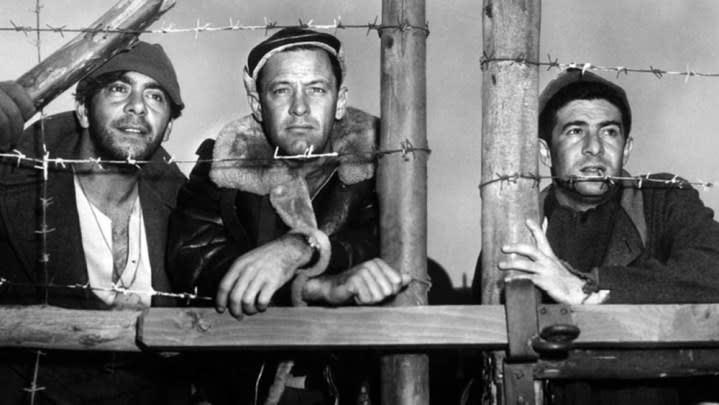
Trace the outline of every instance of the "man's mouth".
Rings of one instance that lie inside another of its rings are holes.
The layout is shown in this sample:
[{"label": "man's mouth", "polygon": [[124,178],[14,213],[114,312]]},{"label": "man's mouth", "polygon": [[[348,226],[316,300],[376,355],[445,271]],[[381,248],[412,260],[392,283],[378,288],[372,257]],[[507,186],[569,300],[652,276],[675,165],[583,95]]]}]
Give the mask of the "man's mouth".
[{"label": "man's mouth", "polygon": [[129,133],[132,134],[136,134],[141,135],[147,132],[145,128],[135,127],[117,127],[117,129],[123,132]]},{"label": "man's mouth", "polygon": [[590,177],[605,177],[607,171],[605,167],[603,166],[587,166],[582,168],[581,167],[580,171],[583,176]]}]

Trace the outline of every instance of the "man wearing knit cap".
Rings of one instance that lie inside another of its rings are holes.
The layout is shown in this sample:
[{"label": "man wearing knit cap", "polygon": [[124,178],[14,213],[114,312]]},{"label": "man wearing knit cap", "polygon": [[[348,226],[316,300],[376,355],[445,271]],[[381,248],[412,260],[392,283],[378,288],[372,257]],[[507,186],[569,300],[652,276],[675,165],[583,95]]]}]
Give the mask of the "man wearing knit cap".
[{"label": "man wearing knit cap", "polygon": [[[251,50],[244,73],[244,81],[252,114],[226,124],[215,141],[205,141],[198,151],[200,159],[214,159],[213,164],[201,163],[194,168],[188,184],[180,193],[176,214],[172,216],[169,245],[169,261],[177,289],[216,296],[216,307],[237,317],[263,311],[270,305],[333,305],[378,303],[400,291],[410,280],[378,259],[377,210],[374,174],[378,119],[347,105],[346,72],[340,41],[332,35],[301,28],[288,28],[279,31]],[[284,361],[276,372],[266,370],[265,374],[275,381],[264,396],[266,404],[300,395],[299,403],[314,403],[311,395],[318,392],[324,404],[334,389],[317,389],[328,384],[322,368],[327,362],[305,362],[298,359],[296,367]]]},{"label": "man wearing knit cap", "polygon": [[[631,109],[625,92],[621,87],[593,73],[572,69],[562,73],[546,87],[539,97],[539,146],[541,162],[552,170],[553,184],[540,194],[541,225],[528,218],[527,226],[537,244],[506,245],[501,250],[508,256],[498,265],[501,270],[519,270],[521,274],[513,277],[530,279],[554,301],[567,304],[653,304],[715,302],[719,296],[719,224],[713,218],[713,212],[702,203],[697,192],[688,183],[666,172],[633,178],[623,169],[632,150],[633,140],[629,135],[632,123]],[[675,381],[664,379],[660,381],[591,381],[556,382],[552,384],[551,396],[557,404],[595,403],[608,404],[674,404],[716,400],[717,396],[685,382],[681,388]]]},{"label": "man wearing knit cap", "polygon": [[[161,46],[138,42],[130,48],[124,49],[79,82],[75,95],[76,109],[44,118],[22,133],[22,122],[35,112],[25,89],[13,82],[0,83],[0,109],[5,117],[0,143],[5,150],[16,150],[28,157],[41,158],[47,150],[51,158],[61,158],[68,163],[49,166],[45,184],[42,171],[30,163],[11,158],[0,160],[0,249],[3,259],[0,276],[7,281],[0,294],[1,304],[46,304],[75,308],[98,309],[140,308],[163,304],[152,292],[171,290],[164,263],[167,220],[184,177],[176,166],[164,163],[169,156],[160,145],[170,134],[173,120],[179,117],[184,105],[173,66]],[[37,382],[43,389],[35,394],[40,403],[119,403],[146,404],[183,402],[189,399],[189,385],[173,374],[166,362],[144,354],[89,353],[77,354],[50,352],[41,358]],[[0,353],[0,397],[7,404],[26,403],[30,395],[25,389],[33,382],[34,358],[31,352]],[[46,224],[40,214],[41,186],[47,188]],[[87,288],[39,288],[47,284],[62,286],[83,286]],[[45,247],[36,231],[47,229]],[[134,161],[151,161],[140,166]]]}]

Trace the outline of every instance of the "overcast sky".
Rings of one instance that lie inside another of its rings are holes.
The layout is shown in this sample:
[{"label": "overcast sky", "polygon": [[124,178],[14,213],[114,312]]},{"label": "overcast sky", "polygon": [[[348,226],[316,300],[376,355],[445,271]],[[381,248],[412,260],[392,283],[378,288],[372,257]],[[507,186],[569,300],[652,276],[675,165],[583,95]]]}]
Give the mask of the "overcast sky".
[{"label": "overcast sky", "polygon": [[[479,62],[482,51],[481,0],[427,1],[427,16],[431,32],[428,41],[428,139],[432,152],[429,163],[429,255],[446,268],[456,285],[462,285],[464,274],[470,282],[480,244],[480,200],[479,196],[481,136],[481,73]],[[568,62],[684,71],[719,73],[719,3],[714,1],[652,0],[550,0],[543,2],[541,53]],[[692,180],[715,181],[719,179],[719,137],[716,131],[719,113],[719,78],[689,78],[669,76],[659,79],[650,74],[628,74],[615,80],[627,90],[633,110],[634,151],[627,168],[634,174],[667,170]],[[174,62],[187,108],[175,125],[171,140],[164,146],[179,160],[194,159],[194,150],[206,137],[214,137],[219,127],[230,119],[249,112],[241,81],[241,72],[248,50],[266,36],[263,30],[212,33],[147,34],[141,39],[162,44]],[[186,28],[209,23],[216,27],[229,24],[260,25],[267,20],[287,24],[311,21],[327,25],[339,16],[345,24],[366,24],[381,15],[381,1],[325,0],[302,1],[251,0],[180,0],[153,28],[167,27]],[[379,115],[379,41],[376,33],[360,29],[336,32],[345,45],[349,71],[350,104]],[[42,0],[41,25],[79,27],[88,25],[115,4],[116,0]],[[4,60],[0,67],[0,79],[15,79],[38,62],[34,37],[15,32],[0,32],[0,49],[4,50]],[[35,25],[35,0],[0,0],[0,26]],[[73,35],[43,34],[39,50],[45,57],[64,43]],[[49,114],[72,107],[69,91],[45,109]],[[719,187],[699,192],[708,206],[719,210]],[[542,71],[540,87],[558,72]],[[604,76],[614,80],[616,75],[607,72]]]}]

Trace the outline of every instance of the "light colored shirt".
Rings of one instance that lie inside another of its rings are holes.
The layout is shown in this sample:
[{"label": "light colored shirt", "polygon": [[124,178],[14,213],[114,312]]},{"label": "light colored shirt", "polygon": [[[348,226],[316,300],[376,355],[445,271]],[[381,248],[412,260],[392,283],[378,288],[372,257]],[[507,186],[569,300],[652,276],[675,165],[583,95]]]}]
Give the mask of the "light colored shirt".
[{"label": "light colored shirt", "polygon": [[106,304],[118,307],[136,307],[140,306],[149,307],[153,291],[151,283],[151,269],[140,200],[138,195],[131,211],[128,232],[128,255],[126,265],[115,285],[117,289],[130,291],[125,293],[113,291],[113,276],[112,221],[91,203],[83,191],[78,178],[74,176],[76,202],[79,219],[83,249],[86,262],[89,283],[94,294]]}]

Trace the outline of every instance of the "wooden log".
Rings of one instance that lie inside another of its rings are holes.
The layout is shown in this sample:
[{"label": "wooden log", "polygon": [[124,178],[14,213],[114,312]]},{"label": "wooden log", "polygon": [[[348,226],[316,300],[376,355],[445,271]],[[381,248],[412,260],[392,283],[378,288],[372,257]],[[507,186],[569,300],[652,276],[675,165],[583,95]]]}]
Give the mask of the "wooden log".
[{"label": "wooden log", "polygon": [[[505,290],[503,279],[507,275],[496,267],[502,258],[501,245],[534,242],[525,225],[526,219],[539,220],[537,182],[526,177],[538,174],[537,141],[537,126],[538,67],[526,64],[496,61],[492,58],[524,58],[538,61],[541,7],[541,0],[483,0],[483,54],[488,59],[483,66],[482,85],[482,166],[480,191],[482,202],[482,254],[481,291],[483,304],[500,304],[503,293],[509,297],[507,310],[510,344],[507,356],[516,359],[530,359],[535,355],[527,342],[536,329],[535,304],[538,293],[522,281],[509,283]],[[533,393],[532,381],[527,379],[506,384],[514,388],[512,392],[505,391],[504,403],[515,403],[520,397],[528,403],[536,403],[530,397]],[[498,365],[493,383],[502,384],[500,372],[504,353],[496,353],[494,363]],[[490,392],[502,392],[501,388],[490,387]],[[530,297],[512,297],[528,293]],[[521,304],[521,308],[508,307]],[[511,379],[510,373],[503,376]],[[498,398],[492,398],[495,404]]]},{"label": "wooden log", "polygon": [[[482,80],[482,253],[482,299],[485,304],[498,304],[504,275],[496,267],[503,254],[499,251],[502,245],[508,243],[533,243],[532,239],[525,225],[525,219],[539,220],[537,184],[534,180],[515,176],[538,174],[537,141],[537,126],[538,67],[510,62],[490,62],[485,65]],[[483,24],[484,40],[484,53],[490,57],[505,58],[525,57],[530,60],[538,60],[541,0],[485,0]],[[501,176],[507,176],[503,181],[498,181]]]},{"label": "wooden log", "polygon": [[[382,0],[382,25],[395,27],[380,29],[381,49],[381,130],[380,149],[387,150],[402,148],[427,148],[426,127],[426,35],[425,0]],[[428,280],[427,273],[427,167],[428,153],[420,150],[408,150],[407,154],[385,156],[379,160],[377,184],[380,203],[381,257],[400,272],[410,275],[414,281],[388,305],[395,306],[425,305],[427,301]],[[381,360],[382,403],[422,405],[429,403],[429,360],[426,354],[408,354],[384,355]],[[395,333],[403,333],[398,325],[394,325]]]},{"label": "wooden log", "polygon": [[48,306],[0,306],[0,347],[6,347],[71,350],[102,351],[139,351],[136,341],[137,329],[137,321],[141,311],[120,311],[74,310]]},{"label": "wooden log", "polygon": [[[127,47],[137,39],[137,31],[142,31],[148,27],[175,4],[173,0],[121,0],[90,26],[90,30],[98,30],[98,32],[89,32],[80,34],[23,75],[17,80],[30,94],[36,108],[40,109],[83,77],[103,64],[121,49]],[[100,32],[104,30],[123,30],[129,32]]]},{"label": "wooden log", "polygon": [[[143,313],[128,311],[73,310],[47,306],[0,306],[0,347],[24,347],[75,350],[100,350],[137,351],[137,344],[150,349],[194,350],[226,348],[235,350],[281,348],[291,349],[364,348],[414,349],[429,348],[458,348],[505,349],[507,344],[506,324],[503,306],[482,305],[478,306],[442,306],[327,308],[270,308],[267,312],[238,320],[226,314],[218,314],[213,308],[152,308]],[[719,304],[696,304],[690,305],[590,305],[572,307],[571,317],[581,330],[574,347],[581,350],[620,349],[719,348]]]}]

